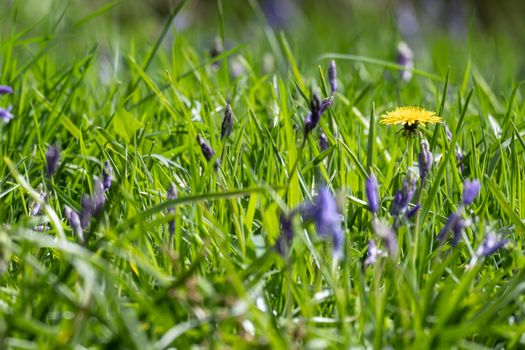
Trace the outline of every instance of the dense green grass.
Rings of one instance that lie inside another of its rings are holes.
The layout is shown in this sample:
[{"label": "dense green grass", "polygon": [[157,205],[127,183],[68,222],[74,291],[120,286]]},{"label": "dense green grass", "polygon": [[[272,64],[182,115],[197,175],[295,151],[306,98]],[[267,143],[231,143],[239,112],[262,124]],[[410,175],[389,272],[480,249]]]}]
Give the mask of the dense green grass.
[{"label": "dense green grass", "polygon": [[[334,26],[328,13],[314,11],[285,33],[267,27],[254,1],[240,11],[256,18],[250,25],[235,23],[231,5],[219,3],[216,34],[198,26],[180,32],[169,26],[177,10],[159,26],[150,23],[136,32],[113,21],[125,4],[116,3],[86,11],[54,1],[51,14],[31,19],[16,0],[1,16],[0,83],[13,86],[14,94],[0,97],[0,107],[13,106],[14,120],[0,124],[0,349],[93,349],[240,348],[455,348],[466,349],[525,347],[524,264],[522,241],[525,234],[525,125],[519,54],[497,31],[481,41],[475,28],[462,44],[439,32],[423,32],[425,44],[415,51],[417,68],[410,83],[401,82],[394,52],[400,36],[391,15],[356,6],[352,25]],[[398,230],[398,255],[380,258],[375,265],[364,267],[369,239],[386,249],[371,229],[371,217],[364,192],[365,180],[372,170],[380,183],[381,219],[391,225],[391,203],[410,166],[417,171],[418,141],[414,140],[414,162],[410,163],[410,140],[399,135],[399,128],[379,125],[379,116],[399,105],[420,105],[441,115],[453,133],[448,141],[443,125],[429,125],[422,129],[436,160],[420,195],[421,210]],[[309,204],[324,183],[335,193],[340,205],[345,242],[343,259],[333,260],[331,241],[317,237],[314,225],[294,220],[295,236],[284,259],[273,249],[280,234],[279,218],[304,202]],[[82,193],[94,194],[94,177],[101,177],[105,160],[111,163],[115,175],[101,215],[92,221],[81,244],[64,217],[65,205],[80,211]],[[476,178],[482,182],[481,191],[465,214],[473,219],[456,248],[436,240],[437,234],[461,201],[463,181]],[[330,91],[326,71],[330,58],[337,61],[339,88],[332,106],[323,114],[319,126],[304,140],[303,127],[312,90],[326,98]],[[469,267],[470,260],[489,232],[510,241],[505,248]],[[51,179],[46,178],[46,149],[53,144],[61,148],[60,167]],[[232,106],[234,122],[231,137],[221,141],[221,123],[226,103]],[[226,52],[212,59],[207,46],[215,35],[226,38]],[[200,134],[216,152],[208,163],[195,139]],[[330,146],[322,152],[317,141],[321,130],[326,134]],[[173,182],[179,198],[168,201],[165,194]],[[42,213],[31,217],[29,208],[39,201]],[[264,71],[265,54],[273,57],[274,66]],[[171,242],[167,224],[175,219],[175,234]],[[465,157],[456,163],[456,144]],[[233,63],[243,68],[241,74],[232,74]],[[215,172],[214,161],[220,157],[220,168]],[[41,224],[50,229],[33,230]]]}]

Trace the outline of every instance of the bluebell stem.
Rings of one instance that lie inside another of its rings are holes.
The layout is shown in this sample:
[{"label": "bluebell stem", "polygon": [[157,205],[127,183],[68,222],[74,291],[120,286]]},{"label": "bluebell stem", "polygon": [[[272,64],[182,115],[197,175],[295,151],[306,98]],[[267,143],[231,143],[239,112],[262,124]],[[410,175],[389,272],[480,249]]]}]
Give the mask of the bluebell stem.
[{"label": "bluebell stem", "polygon": [[417,179],[413,171],[409,170],[403,182],[402,189],[397,191],[394,196],[394,200],[392,206],[392,215],[397,216],[404,214],[406,212],[407,208],[415,193],[416,189],[416,183]]},{"label": "bluebell stem", "polygon": [[344,235],[341,226],[341,222],[342,220],[336,201],[331,192],[327,187],[321,187],[318,195],[314,203],[302,207],[301,212],[304,221],[313,221],[315,225],[317,234],[322,237],[331,237],[333,242],[334,256],[337,259],[342,256],[344,241]]},{"label": "bluebell stem", "polygon": [[197,135],[197,141],[200,146],[202,153],[208,162],[209,161],[213,158],[213,157],[215,153],[214,151],[200,135]]},{"label": "bluebell stem", "polygon": [[365,267],[367,266],[374,265],[376,262],[378,257],[384,256],[385,254],[382,250],[378,248],[376,244],[371,240],[368,241],[367,257],[364,262]]},{"label": "bluebell stem", "polygon": [[46,174],[48,178],[50,178],[54,175],[57,170],[59,166],[60,156],[60,152],[57,146],[53,145],[51,145],[47,148],[46,155]]},{"label": "bluebell stem", "polygon": [[327,150],[329,146],[327,137],[326,136],[322,131],[319,135],[319,146],[321,151]]},{"label": "bluebell stem", "polygon": [[471,181],[466,180],[463,184],[463,197],[462,201],[463,205],[469,205],[472,203],[479,192],[481,188],[481,184],[479,180],[475,179]]},{"label": "bluebell stem", "polygon": [[93,201],[89,195],[85,194],[83,194],[81,200],[81,204],[82,210],[80,214],[80,221],[82,229],[88,228],[90,220],[93,214],[94,209],[94,205]]},{"label": "bluebell stem", "polygon": [[[177,198],[177,191],[176,187],[174,183],[171,183],[169,189],[168,187],[167,195],[167,199],[169,200],[173,200]],[[175,221],[174,219],[169,221],[168,226],[168,231],[170,236],[170,240],[171,240],[175,232]],[[175,208],[173,207],[169,207],[168,210],[168,214],[173,215],[175,212]]]},{"label": "bluebell stem", "polygon": [[404,42],[399,42],[397,50],[397,63],[405,68],[401,72],[401,77],[403,81],[409,81],[412,77],[412,70],[414,67],[414,55],[412,51],[408,45]]},{"label": "bluebell stem", "polygon": [[333,96],[330,97],[321,101],[318,96],[314,93],[311,98],[310,105],[310,110],[305,119],[305,123],[304,132],[306,137],[318,124],[321,116],[326,110],[329,107],[333,104]]},{"label": "bluebell stem", "polygon": [[379,213],[380,207],[379,203],[378,184],[375,176],[372,172],[365,182],[365,190],[368,202],[369,209],[374,215]]},{"label": "bluebell stem", "polygon": [[379,237],[383,240],[387,249],[389,256],[394,257],[397,253],[397,237],[395,231],[388,225],[379,219],[374,217],[371,223],[373,232]]},{"label": "bluebell stem", "polygon": [[328,69],[328,76],[331,89],[331,94],[333,95],[336,93],[337,89],[337,77],[336,64],[334,60],[331,60]]},{"label": "bluebell stem", "polygon": [[275,246],[276,251],[282,256],[286,256],[287,253],[293,239],[294,234],[293,231],[293,223],[292,218],[293,220],[294,211],[288,215],[281,213],[280,218],[280,234]]},{"label": "bluebell stem", "polygon": [[112,181],[113,177],[113,169],[109,161],[105,161],[104,163],[103,174],[103,186],[105,191],[108,191],[111,186]]},{"label": "bluebell stem", "polygon": [[227,104],[225,108],[224,116],[221,127],[221,140],[228,137],[231,134],[233,122],[232,110],[229,104]]},{"label": "bluebell stem", "polygon": [[80,243],[83,244],[84,242],[84,238],[83,231],[79,215],[75,210],[66,205],[64,208],[64,215],[68,221],[72,229]]},{"label": "bluebell stem", "polygon": [[426,178],[426,176],[432,167],[433,157],[429,144],[427,140],[421,137],[420,144],[420,152],[418,156],[418,164],[420,175],[422,184]]},{"label": "bluebell stem", "polygon": [[106,199],[105,196],[105,191],[104,186],[102,182],[98,177],[94,177],[93,186],[93,206],[94,204],[93,214],[94,216],[98,216],[102,211],[105,204]]},{"label": "bluebell stem", "polygon": [[0,85],[0,95],[11,94],[13,93],[13,90],[11,86],[4,85]]},{"label": "bluebell stem", "polygon": [[2,119],[5,123],[9,123],[14,117],[12,113],[11,112],[12,108],[11,106],[6,109],[0,108],[0,119]]}]

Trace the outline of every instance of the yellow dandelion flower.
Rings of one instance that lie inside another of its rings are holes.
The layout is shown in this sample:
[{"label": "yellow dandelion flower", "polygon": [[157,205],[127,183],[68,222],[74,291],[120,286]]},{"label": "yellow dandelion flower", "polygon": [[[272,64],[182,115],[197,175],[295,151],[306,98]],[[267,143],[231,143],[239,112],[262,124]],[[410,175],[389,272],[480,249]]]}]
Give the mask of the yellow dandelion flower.
[{"label": "yellow dandelion flower", "polygon": [[436,115],[434,112],[428,111],[422,108],[413,106],[408,107],[398,107],[394,110],[382,116],[380,122],[381,124],[390,125],[399,124],[403,124],[407,127],[411,127],[415,125],[429,123],[442,123],[442,118]]}]

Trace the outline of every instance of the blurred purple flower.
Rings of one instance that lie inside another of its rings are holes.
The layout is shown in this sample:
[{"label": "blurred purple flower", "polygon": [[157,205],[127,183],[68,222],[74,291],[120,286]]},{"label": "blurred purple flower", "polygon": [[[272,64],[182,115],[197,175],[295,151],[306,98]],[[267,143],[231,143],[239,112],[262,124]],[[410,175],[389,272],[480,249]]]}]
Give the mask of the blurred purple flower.
[{"label": "blurred purple flower", "polygon": [[98,177],[94,177],[93,186],[93,202],[94,206],[93,213],[94,216],[98,216],[101,212],[102,211],[105,204],[106,199],[104,194],[105,192],[104,186],[102,182]]},{"label": "blurred purple flower", "polygon": [[328,71],[328,76],[331,89],[331,94],[333,95],[336,93],[337,89],[337,75],[336,64],[334,60],[331,60],[329,64]]},{"label": "blurred purple flower", "polygon": [[112,181],[113,177],[113,169],[109,161],[109,160],[104,162],[103,174],[103,186],[105,191],[108,191],[111,186]]},{"label": "blurred purple flower", "polygon": [[365,182],[365,190],[368,201],[368,205],[370,210],[373,214],[378,214],[380,209],[379,201],[378,186],[377,179],[372,172]]},{"label": "blurred purple flower", "polygon": [[380,249],[376,247],[378,246],[371,240],[368,241],[367,257],[364,262],[365,267],[367,266],[374,265],[376,262],[378,257],[384,256],[384,252]]},{"label": "blurred purple flower", "polygon": [[[167,195],[167,199],[169,200],[173,200],[177,199],[177,191],[176,187],[174,183],[171,183],[169,189],[168,187]],[[175,232],[175,220],[170,220],[168,224],[168,231],[171,239],[173,236]],[[168,210],[168,214],[173,215],[175,212],[175,208],[173,207],[169,207]]]},{"label": "blurred purple flower", "polygon": [[408,45],[404,42],[399,42],[397,49],[397,63],[405,68],[405,69],[400,72],[402,81],[409,81],[412,77],[412,70],[414,67],[414,55],[412,51]]},{"label": "blurred purple flower", "polygon": [[0,85],[0,95],[11,94],[13,93],[13,90],[11,86],[4,85]]},{"label": "blurred purple flower", "polygon": [[82,229],[84,229],[88,227],[91,218],[93,214],[94,209],[94,205],[93,201],[89,195],[87,194],[83,194],[81,198],[81,204],[82,210],[80,214],[80,221]]},{"label": "blurred purple flower", "polygon": [[305,205],[301,209],[301,213],[304,221],[313,221],[315,225],[318,235],[322,237],[332,237],[334,253],[334,257],[338,258],[342,256],[344,241],[344,235],[341,226],[342,219],[336,202],[330,190],[326,187],[321,187],[316,199],[313,203]]},{"label": "blurred purple flower", "polygon": [[327,137],[326,136],[322,131],[319,135],[319,146],[321,151],[327,150],[329,146]]},{"label": "blurred purple flower", "polygon": [[64,208],[64,215],[68,221],[73,231],[77,237],[80,243],[83,244],[84,242],[84,238],[83,231],[79,215],[75,210],[66,205]]},{"label": "blurred purple flower", "polygon": [[430,150],[430,146],[427,140],[421,137],[420,146],[420,152],[418,156],[418,165],[422,184],[426,178],[426,176],[430,170],[432,166],[433,158],[432,152]]},{"label": "blurred purple flower", "polygon": [[372,231],[380,238],[383,240],[388,251],[389,256],[394,257],[397,253],[397,237],[395,232],[390,226],[386,224],[382,221],[376,218],[372,218]]},{"label": "blurred purple flower", "polygon": [[232,110],[229,104],[227,104],[225,108],[224,116],[221,127],[221,140],[228,137],[231,133],[233,124]]},{"label": "blurred purple flower", "polygon": [[479,258],[482,257],[487,257],[491,255],[501,248],[505,246],[508,242],[508,239],[498,240],[494,234],[494,233],[490,232],[482,244],[477,250],[475,255]]},{"label": "blurred purple flower", "polygon": [[397,191],[394,196],[394,200],[392,204],[392,215],[399,216],[405,213],[409,204],[413,197],[415,193],[416,189],[416,182],[417,180],[415,174],[410,169],[403,181],[402,189]]},{"label": "blurred purple flower", "polygon": [[280,218],[280,235],[276,243],[275,248],[280,255],[284,257],[287,253],[288,249],[290,246],[294,236],[293,229],[293,224],[292,220],[294,213],[293,211],[288,215],[281,213]]},{"label": "blurred purple flower", "polygon": [[463,205],[468,205],[472,204],[473,201],[479,192],[481,188],[481,184],[479,180],[477,179],[471,180],[473,181],[466,180],[463,185],[463,202],[462,200]]},{"label": "blurred purple flower", "polygon": [[448,217],[445,225],[440,231],[437,238],[439,241],[443,242],[448,239],[449,232],[453,232],[452,246],[456,246],[462,238],[464,229],[470,224],[470,220],[464,220],[461,215],[462,207],[457,210]]},{"label": "blurred purple flower", "polygon": [[417,204],[409,210],[407,211],[406,216],[409,219],[415,215],[420,208],[420,204]]},{"label": "blurred purple flower", "polygon": [[0,108],[0,119],[2,119],[5,123],[9,123],[14,117],[12,113],[11,112],[12,108],[11,106],[6,109]]},{"label": "blurred purple flower", "polygon": [[60,156],[60,152],[58,147],[54,145],[50,145],[47,149],[46,154],[46,174],[48,178],[50,178],[54,175],[57,170],[59,166]]},{"label": "blurred purple flower", "polygon": [[320,120],[321,115],[325,112],[327,108],[333,104],[333,96],[332,96],[321,101],[318,96],[314,93],[311,98],[310,105],[310,110],[305,119],[305,127],[304,131],[306,136],[314,129],[316,128]]},{"label": "blurred purple flower", "polygon": [[200,146],[202,152],[207,161],[210,161],[213,157],[215,153],[214,151],[200,135],[197,135],[197,141]]}]

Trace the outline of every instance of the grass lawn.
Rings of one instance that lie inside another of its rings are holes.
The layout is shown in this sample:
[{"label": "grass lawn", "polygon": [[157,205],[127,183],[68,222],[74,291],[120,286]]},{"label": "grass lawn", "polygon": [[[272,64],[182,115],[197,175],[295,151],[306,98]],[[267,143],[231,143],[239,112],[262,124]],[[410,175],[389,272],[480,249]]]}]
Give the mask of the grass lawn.
[{"label": "grass lawn", "polygon": [[394,3],[345,1],[279,7],[274,19],[258,1],[181,1],[163,12],[130,0],[107,2],[9,0],[0,13],[0,349],[437,349],[525,349],[525,259],[522,243],[525,233],[525,122],[523,50],[501,26],[482,28],[468,11],[459,30],[443,18],[420,14],[413,20]]}]

